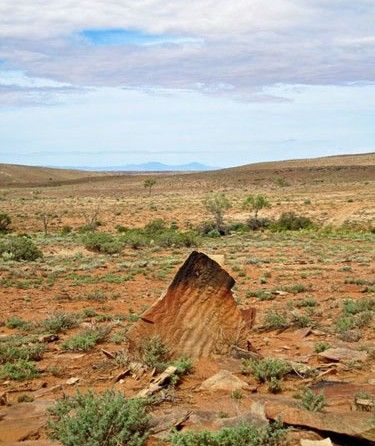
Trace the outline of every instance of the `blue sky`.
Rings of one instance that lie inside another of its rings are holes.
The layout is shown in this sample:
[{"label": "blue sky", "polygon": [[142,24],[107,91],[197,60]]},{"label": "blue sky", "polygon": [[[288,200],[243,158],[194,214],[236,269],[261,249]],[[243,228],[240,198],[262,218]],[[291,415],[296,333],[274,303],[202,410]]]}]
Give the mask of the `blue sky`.
[{"label": "blue sky", "polygon": [[195,161],[222,167],[258,161],[374,151],[375,56],[374,2],[365,0],[350,2],[345,0],[313,1],[275,0],[269,9],[259,0],[241,0],[233,4],[223,0],[212,2],[208,0],[166,3],[159,0],[147,0],[137,3],[125,0],[108,2],[91,0],[89,13],[86,3],[73,5],[67,0],[37,1],[32,9],[27,0],[21,0],[15,5],[9,0],[2,0],[0,8],[0,162],[40,165],[83,166],[105,166],[156,161],[174,164]]}]

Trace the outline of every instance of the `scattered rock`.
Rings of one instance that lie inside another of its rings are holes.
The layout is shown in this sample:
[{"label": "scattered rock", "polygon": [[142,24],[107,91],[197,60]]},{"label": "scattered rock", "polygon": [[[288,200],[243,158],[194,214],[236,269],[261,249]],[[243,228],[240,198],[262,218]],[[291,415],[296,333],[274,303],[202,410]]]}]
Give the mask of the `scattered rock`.
[{"label": "scattered rock", "polygon": [[170,429],[179,427],[188,419],[191,413],[189,410],[176,408],[161,414],[152,413],[150,424],[150,430],[153,435],[158,436],[162,433],[165,433],[166,431],[170,431]]},{"label": "scattered rock", "polygon": [[221,370],[216,374],[204,381],[199,388],[199,390],[216,391],[225,391],[230,392],[238,390],[249,390],[250,386],[244,381],[234,375],[230,372],[226,370]]},{"label": "scattered rock", "polygon": [[137,397],[147,397],[152,395],[162,389],[170,380],[173,375],[175,375],[177,368],[173,366],[169,366],[166,370],[156,377],[156,379],[146,388],[140,391],[137,395]]},{"label": "scattered rock", "polygon": [[116,358],[116,354],[113,353],[107,350],[103,349],[101,349],[101,351],[106,357],[110,359],[114,359]]},{"label": "scattered rock", "polygon": [[194,358],[211,356],[217,354],[228,354],[233,343],[246,350],[250,331],[248,325],[234,299],[231,290],[236,281],[216,262],[203,253],[193,251],[177,273],[165,294],[154,303],[131,328],[127,334],[134,349],[142,339],[158,335],[174,354]]},{"label": "scattered rock", "polygon": [[346,348],[330,348],[318,354],[319,357],[333,361],[342,362],[354,361],[358,361],[362,362],[368,360],[368,353],[364,351],[360,351]]},{"label": "scattered rock", "polygon": [[74,385],[80,381],[80,378],[78,377],[73,377],[69,378],[66,382],[67,385]]},{"label": "scattered rock", "polygon": [[38,339],[39,342],[44,343],[49,343],[54,342],[58,340],[59,340],[59,336],[55,334],[47,334],[45,335],[41,335]]}]

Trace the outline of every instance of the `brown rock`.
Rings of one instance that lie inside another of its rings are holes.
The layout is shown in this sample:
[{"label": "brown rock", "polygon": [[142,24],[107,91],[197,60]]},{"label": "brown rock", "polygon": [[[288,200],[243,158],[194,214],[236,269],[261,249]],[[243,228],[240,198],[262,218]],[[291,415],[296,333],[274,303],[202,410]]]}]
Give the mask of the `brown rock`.
[{"label": "brown rock", "polygon": [[281,419],[282,422],[288,425],[303,427],[324,432],[331,432],[336,434],[348,436],[363,440],[375,441],[375,427],[371,421],[371,414],[364,412],[311,412],[300,408],[296,402],[288,398],[279,397],[265,400],[265,413],[267,418],[273,420]]},{"label": "brown rock", "polygon": [[129,332],[129,338],[133,347],[142,339],[158,335],[174,354],[183,355],[195,358],[211,356],[215,354],[226,354],[230,349],[231,345],[235,344],[242,348],[246,348],[250,331],[246,322],[232,295],[231,289],[236,281],[216,262],[204,254],[194,251],[185,262],[176,275],[165,294],[161,296],[133,327]]},{"label": "brown rock", "polygon": [[333,446],[332,442],[331,442],[330,438],[328,438],[321,440],[317,440],[301,439],[301,443],[300,441],[301,446]]},{"label": "brown rock", "polygon": [[216,374],[204,381],[199,388],[199,390],[218,391],[226,391],[230,392],[238,390],[249,390],[250,388],[248,384],[237,377],[230,372],[226,370],[221,370]]},{"label": "brown rock", "polygon": [[46,411],[53,403],[53,401],[47,400],[37,400],[31,403],[20,403],[4,408],[0,412],[0,438],[4,443],[21,441],[25,444],[24,440],[35,438],[38,438],[40,429],[43,427],[46,422]]},{"label": "brown rock", "polygon": [[361,351],[345,348],[330,348],[320,353],[319,352],[319,357],[332,361],[343,362],[354,361],[358,361],[362,362],[367,360],[368,356],[367,352]]}]

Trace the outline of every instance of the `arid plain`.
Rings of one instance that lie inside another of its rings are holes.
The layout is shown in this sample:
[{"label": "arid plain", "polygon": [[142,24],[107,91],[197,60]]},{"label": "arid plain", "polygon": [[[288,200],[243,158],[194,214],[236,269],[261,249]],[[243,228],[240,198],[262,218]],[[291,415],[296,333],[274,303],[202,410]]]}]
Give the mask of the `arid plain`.
[{"label": "arid plain", "polygon": [[[127,331],[166,289],[187,257],[195,250],[211,255],[236,280],[232,295],[240,309],[255,308],[255,320],[251,327],[248,354],[193,358],[191,366],[177,383],[173,380],[156,393],[151,412],[158,427],[150,432],[148,444],[169,444],[169,431],[174,427],[184,430],[220,429],[229,420],[248,415],[256,403],[265,405],[265,419],[280,418],[289,428],[285,441],[298,446],[301,439],[329,438],[337,445],[371,444],[375,441],[374,410],[375,388],[375,339],[374,324],[375,302],[375,154],[256,164],[206,173],[172,174],[92,173],[0,165],[0,211],[11,217],[10,231],[2,235],[0,241],[24,234],[43,254],[35,260],[16,260],[6,252],[0,261],[0,410],[0,422],[0,444],[48,444],[45,409],[50,401],[88,389],[96,391],[115,389],[131,397],[149,386],[152,376],[158,376],[158,365],[147,358],[150,346],[143,346],[136,359],[130,358],[127,349]],[[242,205],[249,194],[266,196],[271,206],[259,211],[259,218],[277,221],[281,214],[291,212],[311,219],[312,226],[301,230],[282,230],[275,225],[252,231],[246,224],[253,212]],[[203,229],[213,217],[204,204],[207,197],[224,193],[230,204],[224,215],[225,236]],[[243,384],[230,390],[204,390],[201,383],[223,370],[230,371],[233,385],[240,380]],[[279,372],[269,378],[259,375],[258,362],[275,358],[282,361]],[[17,376],[16,361],[25,361],[23,369],[30,367],[29,374]],[[162,345],[154,346],[161,359],[168,363],[176,359],[167,353],[162,357]],[[91,232],[108,234],[106,240],[93,240]],[[145,186],[146,179],[156,180],[150,191]]]}]

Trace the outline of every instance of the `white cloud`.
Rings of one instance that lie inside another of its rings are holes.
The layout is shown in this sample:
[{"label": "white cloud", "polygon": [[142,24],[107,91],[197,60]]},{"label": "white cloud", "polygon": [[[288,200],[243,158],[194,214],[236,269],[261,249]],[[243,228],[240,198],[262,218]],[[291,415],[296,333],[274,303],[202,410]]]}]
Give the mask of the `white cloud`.
[{"label": "white cloud", "polygon": [[[24,70],[29,76],[46,78],[80,87],[93,86],[110,86],[134,88],[193,89],[207,94],[230,95],[237,99],[263,101],[276,99],[261,92],[264,88],[278,84],[296,84],[335,85],[375,81],[374,49],[371,32],[375,16],[375,2],[368,0],[313,0],[239,0],[231,2],[227,0],[136,0],[83,0],[79,1],[67,0],[2,0],[0,4],[0,59],[5,60],[5,68]],[[149,33],[172,34],[183,38],[172,43],[143,46],[126,45],[110,46],[94,46],[78,35],[83,29],[138,29]],[[197,45],[195,39],[201,39]]]}]

